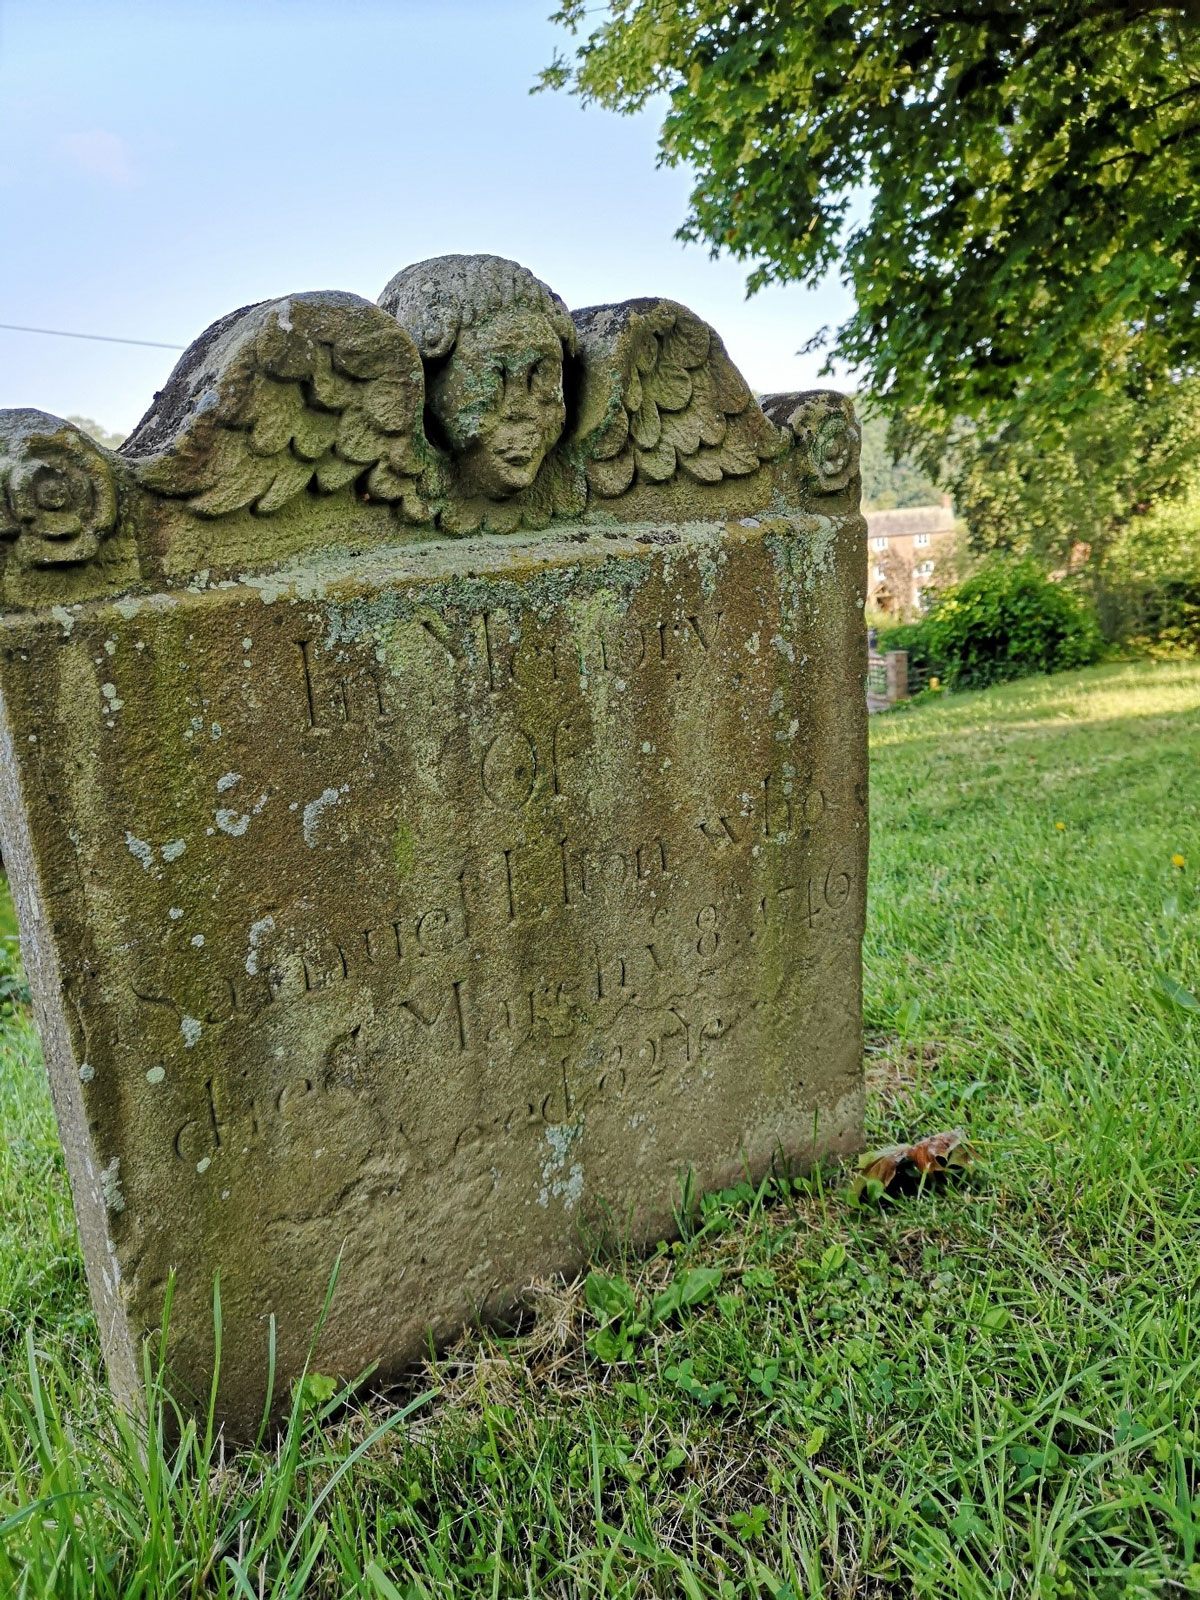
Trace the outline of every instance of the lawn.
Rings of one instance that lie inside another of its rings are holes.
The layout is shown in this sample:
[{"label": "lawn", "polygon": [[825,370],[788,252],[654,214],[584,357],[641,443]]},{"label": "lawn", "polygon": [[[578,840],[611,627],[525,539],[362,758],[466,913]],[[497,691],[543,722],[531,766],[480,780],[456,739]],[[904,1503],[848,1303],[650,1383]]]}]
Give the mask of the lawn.
[{"label": "lawn", "polygon": [[[237,1456],[190,1434],[179,1453],[139,1442],[108,1404],[37,1043],[22,1008],[4,1022],[0,1071],[0,1593],[27,1596],[460,1596],[1086,1597],[1200,1594],[1200,663],[1112,666],[924,704],[872,719],[873,851],[866,962],[870,1143],[963,1126],[978,1156],[964,1181],[856,1210],[839,1171],[714,1196],[689,1220],[684,1239],[642,1260],[598,1253],[590,1284],[537,1286],[517,1336],[470,1335],[399,1395],[346,1408],[310,1384],[282,1441]],[[641,1332],[645,1309],[674,1279],[679,1305]]]}]

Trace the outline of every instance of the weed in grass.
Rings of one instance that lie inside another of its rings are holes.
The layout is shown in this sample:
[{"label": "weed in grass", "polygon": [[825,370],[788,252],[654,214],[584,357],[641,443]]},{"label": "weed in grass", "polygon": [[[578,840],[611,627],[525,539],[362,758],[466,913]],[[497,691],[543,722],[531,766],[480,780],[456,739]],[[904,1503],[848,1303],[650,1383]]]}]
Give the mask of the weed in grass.
[{"label": "weed in grass", "polygon": [[774,1178],[680,1205],[681,1238],[640,1259],[597,1235],[589,1278],[535,1286],[519,1336],[473,1333],[429,1365],[421,1388],[436,1397],[406,1414],[418,1394],[340,1402],[309,1380],[279,1441],[234,1453],[200,1427],[170,1446],[153,1400],[148,1432],[121,1420],[104,1392],[64,1179],[34,1040],[20,1001],[2,1017],[0,1196],[0,1594],[206,1597],[677,1596],[738,1600],[1172,1596],[1200,1592],[1200,1017],[1174,990],[1200,995],[1200,801],[1200,666],[1107,667],[929,703],[873,721],[872,882],[865,960],[872,1147],[962,1125],[983,1159],[957,1186],[855,1210],[837,1174]]}]

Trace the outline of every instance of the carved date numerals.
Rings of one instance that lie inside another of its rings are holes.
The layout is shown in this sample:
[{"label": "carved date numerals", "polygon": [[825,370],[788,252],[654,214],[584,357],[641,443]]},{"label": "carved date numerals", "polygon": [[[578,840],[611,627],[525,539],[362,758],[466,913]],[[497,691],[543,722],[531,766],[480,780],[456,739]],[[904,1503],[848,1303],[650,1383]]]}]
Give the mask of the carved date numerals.
[{"label": "carved date numerals", "polygon": [[798,916],[811,930],[825,912],[841,910],[849,900],[853,883],[852,873],[835,864],[823,876],[810,876],[796,883],[779,885],[773,896],[761,899],[757,911],[759,919],[765,923],[771,919],[771,907],[773,902],[785,916]]}]

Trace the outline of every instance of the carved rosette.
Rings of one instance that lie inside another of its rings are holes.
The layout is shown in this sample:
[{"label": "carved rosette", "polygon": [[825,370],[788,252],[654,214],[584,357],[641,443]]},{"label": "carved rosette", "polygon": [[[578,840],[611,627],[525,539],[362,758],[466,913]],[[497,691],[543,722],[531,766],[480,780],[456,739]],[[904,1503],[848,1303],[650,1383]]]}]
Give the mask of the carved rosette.
[{"label": "carved rosette", "polygon": [[93,558],[117,520],[117,491],[111,461],[94,441],[75,427],[37,410],[19,410],[0,413],[0,539],[14,541],[14,559],[24,567],[53,567],[83,563]]},{"label": "carved rosette", "polygon": [[798,449],[804,453],[819,494],[837,494],[849,486],[859,470],[861,432],[849,401],[835,391],[820,390],[798,393],[765,396],[762,403],[765,414],[792,434]]},{"label": "carved rosette", "polygon": [[[417,537],[529,531],[568,521],[722,520],[845,493],[857,482],[860,435],[850,402],[827,390],[756,398],[710,325],[677,302],[650,297],[570,312],[555,293],[519,264],[491,256],[444,256],[404,269],[375,304],[341,291],[316,291],[245,307],[216,322],[188,348],[146,415],[117,453],[104,451],[77,428],[35,410],[0,412],[0,541],[11,544],[0,573],[0,596],[22,605],[43,597],[46,571],[62,570],[59,590],[79,596],[166,573],[175,578],[268,563],[316,549],[387,543],[397,523]],[[96,562],[102,543],[117,527],[120,489],[121,534]]]}]

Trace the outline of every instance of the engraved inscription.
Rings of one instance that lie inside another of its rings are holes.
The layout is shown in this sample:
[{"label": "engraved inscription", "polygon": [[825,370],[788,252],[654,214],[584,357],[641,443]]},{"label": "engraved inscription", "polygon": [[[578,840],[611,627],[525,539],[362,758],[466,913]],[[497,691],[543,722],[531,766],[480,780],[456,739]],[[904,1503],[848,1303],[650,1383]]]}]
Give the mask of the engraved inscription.
[{"label": "engraved inscription", "polygon": [[[205,1082],[202,1103],[174,1133],[173,1148],[180,1161],[196,1162],[238,1143],[243,1154],[278,1140],[297,1117],[360,1117],[363,1103],[376,1104],[405,1057],[434,1069],[457,1057],[468,1065],[472,1091],[481,1102],[492,1098],[491,1081],[506,1062],[525,1061],[531,1088],[540,1076],[545,1088],[462,1129],[434,1128],[424,1147],[428,1160],[443,1161],[466,1140],[510,1134],[516,1126],[555,1125],[580,1117],[595,1104],[681,1080],[721,1047],[761,1002],[733,992],[722,998],[710,990],[712,979],[766,932],[800,920],[811,929],[821,916],[836,916],[850,901],[854,879],[851,865],[838,861],[803,876],[785,877],[751,904],[733,880],[723,883],[721,898],[701,905],[662,903],[640,921],[632,906],[630,935],[617,946],[595,946],[575,967],[548,970],[535,987],[502,994],[479,975],[479,963],[500,953],[467,938],[462,910],[438,908],[361,930],[358,939],[329,940],[324,963],[276,950],[269,957],[267,1003],[299,1004],[335,984],[355,990],[366,1016],[385,1014],[395,1019],[385,1030],[362,1021],[338,1029],[319,1052],[310,1070],[290,1076],[234,1114],[219,1105],[211,1080]],[[423,949],[454,964],[424,985],[402,982],[406,960]],[[249,1010],[247,988],[230,980],[230,1009],[212,1020],[232,1022]],[[602,860],[622,862],[622,879],[632,886],[637,850],[601,852]],[[666,842],[659,838],[648,852],[660,885],[667,885]],[[297,959],[305,982],[271,981],[273,975],[294,972]]]},{"label": "engraved inscription", "polygon": [[84,459],[51,418],[9,414],[11,539],[0,541],[0,692],[11,771],[0,796],[29,958],[110,1373],[136,1404],[142,1337],[160,1328],[167,1283],[175,1281],[168,1366],[192,1395],[211,1393],[213,1280],[220,1274],[223,1320],[218,1408],[231,1433],[258,1427],[271,1360],[284,1404],[321,1321],[321,1371],[385,1378],[540,1275],[578,1268],[583,1237],[606,1217],[633,1243],[667,1236],[683,1182],[699,1192],[854,1146],[861,1105],[860,957],[866,850],[861,568],[865,531],[854,506],[853,453],[818,473],[821,428],[851,413],[826,395],[760,408],[710,328],[669,301],[643,301],[570,315],[550,291],[510,263],[451,257],[401,274],[376,305],[345,295],[296,295],[234,313],[188,356],[123,452]]},{"label": "engraved inscription", "polygon": [[481,763],[481,783],[485,794],[501,809],[516,809],[525,803],[532,795],[538,775],[537,750],[528,734],[519,729],[500,734],[490,743]]},{"label": "engraved inscription", "polygon": [[724,612],[716,606],[701,606],[694,612],[645,625],[626,618],[587,628],[570,641],[549,635],[525,618],[519,626],[505,615],[483,612],[453,624],[429,612],[391,627],[388,645],[340,643],[333,647],[317,638],[295,638],[295,679],[305,731],[365,730],[415,709],[436,707],[454,691],[468,696],[477,689],[505,704],[523,691],[540,690],[567,704],[596,681],[640,679],[657,687],[696,681],[711,669],[713,654],[726,637]]}]

